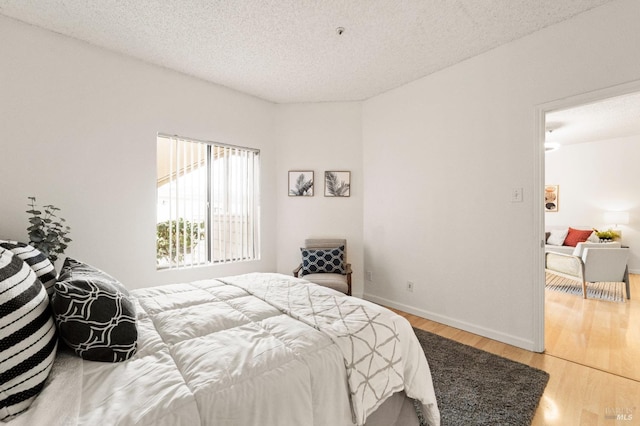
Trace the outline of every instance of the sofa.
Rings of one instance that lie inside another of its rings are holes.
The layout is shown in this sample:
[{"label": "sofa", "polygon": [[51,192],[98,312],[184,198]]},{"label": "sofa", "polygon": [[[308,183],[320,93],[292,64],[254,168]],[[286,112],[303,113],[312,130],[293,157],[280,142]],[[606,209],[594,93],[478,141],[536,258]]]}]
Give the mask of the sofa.
[{"label": "sofa", "polygon": [[593,228],[579,227],[552,227],[547,229],[545,235],[545,252],[553,252],[567,254],[573,254],[576,247],[579,243],[599,243],[600,241]]},{"label": "sofa", "polygon": [[545,270],[550,273],[580,282],[583,290],[583,298],[587,297],[587,282],[593,282],[608,281],[625,283],[627,300],[630,298],[630,287],[627,264],[629,253],[627,248],[623,248],[619,241],[602,242],[592,228],[555,227],[546,230],[545,241]]}]

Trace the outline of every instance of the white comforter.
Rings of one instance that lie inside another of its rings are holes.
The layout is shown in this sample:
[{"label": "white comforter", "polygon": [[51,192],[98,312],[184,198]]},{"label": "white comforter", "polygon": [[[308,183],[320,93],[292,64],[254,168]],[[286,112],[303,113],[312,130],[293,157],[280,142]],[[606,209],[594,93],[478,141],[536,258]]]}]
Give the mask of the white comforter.
[{"label": "white comforter", "polygon": [[[46,424],[190,425],[332,426],[360,424],[391,393],[403,388],[408,395],[422,402],[424,414],[430,424],[439,424],[439,414],[426,359],[408,322],[403,318],[385,309],[297,279],[277,274],[250,274],[243,276],[156,287],[132,291],[138,305],[139,351],[130,361],[116,364],[85,361],[74,363],[65,357],[67,368],[81,386],[59,386],[63,380],[57,377],[45,389],[31,409],[17,419],[16,423],[38,424],[41,419],[49,420]],[[363,381],[362,371],[353,360],[364,357],[380,374],[369,374]],[[372,317],[384,328],[353,327],[363,316]],[[56,385],[65,392],[64,405],[55,408]],[[365,343],[360,339],[370,333],[380,334],[379,344]],[[353,316],[336,314],[336,306],[360,312]],[[383,367],[379,355],[391,368]],[[383,328],[394,332],[382,335]]]}]

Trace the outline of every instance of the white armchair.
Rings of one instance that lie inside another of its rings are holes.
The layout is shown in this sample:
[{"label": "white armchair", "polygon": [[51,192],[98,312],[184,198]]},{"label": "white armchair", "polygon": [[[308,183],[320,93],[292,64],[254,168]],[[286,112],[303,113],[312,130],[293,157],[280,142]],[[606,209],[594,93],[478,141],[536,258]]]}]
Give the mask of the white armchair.
[{"label": "white armchair", "polygon": [[630,299],[630,289],[627,264],[629,248],[622,248],[619,242],[612,243],[579,243],[571,255],[567,254],[551,252],[545,253],[545,271],[566,278],[578,281],[582,284],[583,297],[587,298],[586,282],[625,282],[626,298]]}]

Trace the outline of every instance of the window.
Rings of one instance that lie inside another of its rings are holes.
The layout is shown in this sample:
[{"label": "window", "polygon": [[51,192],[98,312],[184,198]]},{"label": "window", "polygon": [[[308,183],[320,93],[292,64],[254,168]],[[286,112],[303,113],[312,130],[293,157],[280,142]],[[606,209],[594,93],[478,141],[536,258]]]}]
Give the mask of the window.
[{"label": "window", "polygon": [[157,140],[157,265],[158,269],[187,267],[201,265],[259,259],[259,150],[250,149],[159,134]]}]

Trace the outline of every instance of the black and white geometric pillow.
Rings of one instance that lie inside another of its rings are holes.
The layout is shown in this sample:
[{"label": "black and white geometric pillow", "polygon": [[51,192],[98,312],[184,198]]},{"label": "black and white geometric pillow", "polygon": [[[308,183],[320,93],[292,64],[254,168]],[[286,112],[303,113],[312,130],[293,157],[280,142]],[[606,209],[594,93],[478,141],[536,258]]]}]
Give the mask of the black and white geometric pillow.
[{"label": "black and white geometric pillow", "polygon": [[137,349],[137,331],[135,307],[129,296],[128,291],[114,278],[102,271],[91,266],[70,258],[66,258],[58,280],[52,302],[52,306],[60,337],[79,356],[87,360],[107,362],[119,362],[127,360],[134,355]]},{"label": "black and white geometric pillow", "polygon": [[331,273],[346,274],[344,259],[344,245],[336,248],[316,249],[301,248],[302,258],[302,264],[301,275],[303,275],[318,273]]},{"label": "black and white geometric pillow", "polygon": [[49,299],[44,288],[32,269],[27,264],[11,251],[0,247],[0,420],[7,420],[25,411],[31,404],[41,390],[54,362],[57,346],[56,330],[49,305]]},{"label": "black and white geometric pillow", "polygon": [[37,276],[44,286],[50,299],[54,291],[53,287],[56,281],[56,273],[54,265],[50,262],[52,261],[36,248],[25,243],[14,241],[0,240],[0,246],[11,251],[28,264],[33,269]]}]

